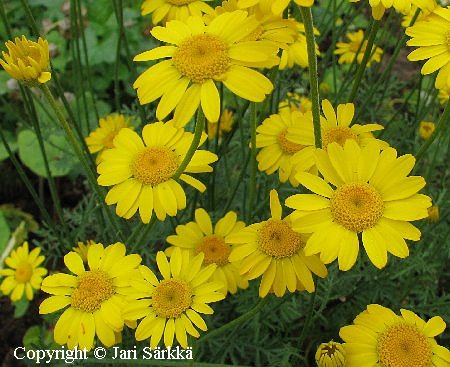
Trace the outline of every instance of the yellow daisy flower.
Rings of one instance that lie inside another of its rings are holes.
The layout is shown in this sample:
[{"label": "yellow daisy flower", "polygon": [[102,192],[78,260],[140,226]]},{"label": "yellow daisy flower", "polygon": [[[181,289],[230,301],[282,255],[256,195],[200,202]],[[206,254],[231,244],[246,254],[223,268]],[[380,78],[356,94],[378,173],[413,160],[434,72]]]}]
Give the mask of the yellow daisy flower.
[{"label": "yellow daisy flower", "polygon": [[187,223],[186,225],[178,225],[176,228],[177,235],[172,235],[167,237],[167,242],[172,245],[164,252],[170,257],[176,248],[180,248],[194,256],[200,253],[204,253],[203,266],[214,264],[217,266],[212,276],[212,280],[223,283],[223,285],[220,291],[225,294],[229,292],[233,294],[236,293],[238,288],[244,289],[248,287],[248,282],[242,278],[239,274],[238,264],[228,262],[228,257],[235,243],[229,241],[227,236],[237,232],[245,227],[245,223],[241,221],[237,221],[237,214],[232,211],[228,212],[223,218],[219,219],[213,228],[212,222],[208,213],[204,209],[200,208],[195,210],[195,221]]},{"label": "yellow daisy flower", "polygon": [[287,94],[287,98],[279,103],[279,107],[278,105],[279,110],[281,110],[285,108],[289,109],[292,108],[302,113],[305,113],[312,110],[312,103],[310,99],[304,96],[302,96],[295,92],[288,92]]},{"label": "yellow daisy flower", "polygon": [[8,40],[5,44],[8,50],[8,53],[1,51],[4,59],[0,59],[0,63],[5,70],[14,78],[19,81],[22,81],[31,85],[34,86],[48,82],[51,78],[49,59],[49,54],[48,41],[39,37],[37,43],[29,40],[24,35],[20,38],[16,37],[13,42]]},{"label": "yellow daisy flower", "polygon": [[[238,0],[239,7],[243,9],[248,8],[254,6],[258,4],[264,7],[268,7],[275,14],[281,14],[289,5],[291,0]],[[314,0],[294,0],[294,2],[300,6],[306,7],[310,7],[314,4]]]},{"label": "yellow daisy flower", "polygon": [[412,61],[416,61],[428,59],[422,67],[421,73],[425,75],[432,73],[439,70],[435,84],[437,88],[441,89],[450,86],[450,40],[449,36],[450,32],[450,6],[446,8],[438,7],[422,21],[418,21],[412,26],[407,28],[405,32],[408,36],[412,37],[407,43],[408,46],[415,46],[419,48],[411,52],[408,56],[408,60]]},{"label": "yellow daisy flower", "polygon": [[429,139],[434,132],[435,128],[435,124],[433,122],[421,121],[419,125],[419,134],[421,138],[425,140]]},{"label": "yellow daisy flower", "polygon": [[[349,43],[339,42],[336,44],[337,48],[334,52],[334,54],[340,55],[338,62],[341,64],[351,64],[355,57],[358,64],[362,63],[363,56],[366,50],[368,41],[364,39],[364,33],[363,30],[358,30],[357,32],[349,33],[345,34],[350,41]],[[372,49],[372,53],[367,64],[369,68],[372,62],[381,62],[381,55],[383,54],[383,50],[375,45],[374,45]],[[360,49],[360,46],[363,41],[364,40],[363,44]]]},{"label": "yellow daisy flower", "polygon": [[[409,27],[416,12],[418,8],[416,5],[412,5],[411,10],[411,11],[403,16],[401,25],[405,28]],[[438,6],[436,1],[432,0],[434,4],[434,8],[426,8],[422,9],[418,17],[417,16],[416,22],[420,20],[425,20],[426,18],[430,13],[433,9]]]},{"label": "yellow daisy flower", "polygon": [[245,99],[255,102],[262,102],[273,89],[272,83],[262,74],[249,67],[265,66],[268,60],[272,59],[279,49],[268,42],[243,40],[259,26],[254,17],[248,17],[246,12],[241,10],[219,15],[206,25],[200,17],[191,17],[185,22],[171,21],[164,27],[154,27],[150,33],[157,39],[169,44],[146,51],[136,56],[134,61],[146,61],[167,58],[151,67],[138,77],[133,86],[136,90],[141,104],[149,103],[161,97],[156,110],[156,115],[159,120],[164,120],[174,109],[174,121],[177,126],[184,126],[192,117],[200,104],[207,119],[212,122],[217,122],[220,114],[220,97],[215,82],[221,82],[233,93]]},{"label": "yellow daisy flower", "polygon": [[213,123],[208,121],[207,125],[207,129],[208,139],[211,140],[215,138],[217,134],[217,130],[219,130],[219,138],[221,138],[223,134],[231,131],[234,124],[234,115],[233,111],[225,108],[222,112],[219,123]]},{"label": "yellow daisy flower", "polygon": [[102,244],[92,244],[88,250],[88,264],[86,269],[80,255],[72,251],[64,256],[64,263],[72,274],[59,273],[48,276],[42,282],[41,289],[52,295],[41,303],[39,310],[39,314],[48,314],[66,308],[55,324],[54,333],[54,341],[61,345],[67,344],[68,349],[72,349],[76,346],[90,350],[93,346],[96,335],[105,346],[109,347],[116,343],[115,333],[120,333],[123,328],[125,320],[121,312],[125,305],[133,305],[135,301],[132,296],[134,291],[129,284],[130,278],[135,279],[139,274],[137,268],[141,262],[141,257],[136,254],[125,255],[126,251],[125,244],[117,243],[104,248]]},{"label": "yellow daisy flower", "polygon": [[[291,20],[296,26],[298,31],[295,38],[294,43],[288,45],[288,47],[283,49],[280,60],[279,69],[283,70],[287,68],[292,68],[296,64],[304,68],[308,67],[309,64],[308,59],[307,45],[305,33],[305,28],[304,24],[291,19]],[[318,35],[320,34],[318,30],[314,27],[314,34]],[[319,49],[316,43],[316,54],[320,55]]]},{"label": "yellow daisy flower", "polygon": [[10,268],[0,269],[0,275],[5,277],[0,286],[0,291],[5,295],[10,295],[10,299],[14,302],[20,300],[25,292],[27,300],[33,300],[33,289],[39,290],[43,278],[47,273],[47,268],[39,267],[45,259],[44,255],[39,256],[41,248],[37,247],[30,252],[27,240],[21,246],[12,251],[9,256],[5,259],[5,264]]},{"label": "yellow daisy flower", "polygon": [[256,158],[258,162],[258,169],[265,172],[269,175],[278,171],[280,182],[286,182],[288,179],[293,186],[298,186],[299,182],[295,179],[295,175],[301,171],[309,171],[314,165],[313,153],[315,149],[314,142],[309,145],[302,145],[291,142],[286,137],[289,128],[295,126],[301,129],[307,129],[312,122],[303,116],[304,115],[295,108],[281,108],[278,114],[274,114],[264,120],[261,125],[256,128],[256,147],[261,149]]},{"label": "yellow daisy flower", "polygon": [[[149,223],[153,210],[159,220],[165,220],[166,215],[173,216],[186,207],[186,196],[184,190],[174,177],[189,148],[193,138],[193,134],[176,127],[170,122],[166,123],[156,122],[145,126],[142,131],[143,141],[137,133],[128,128],[123,128],[114,139],[114,148],[104,151],[102,156],[103,160],[96,168],[99,174],[98,183],[103,186],[113,186],[106,196],[105,200],[108,205],[117,204],[116,214],[127,219],[131,218],[139,208],[140,219],[145,223]],[[206,191],[206,186],[196,179],[185,173],[195,173],[212,172],[211,164],[219,159],[215,154],[205,150],[196,150],[191,160],[179,179],[194,187],[201,192]],[[206,140],[206,134],[202,135],[201,144]]]},{"label": "yellow daisy flower", "polygon": [[84,263],[87,263],[88,262],[88,258],[87,256],[89,247],[96,243],[92,240],[89,240],[85,242],[87,243],[79,242],[78,241],[77,246],[72,248],[72,251],[76,252],[82,259]]},{"label": "yellow daisy flower", "polygon": [[156,25],[162,21],[179,20],[184,21],[190,16],[196,16],[200,17],[204,14],[209,14],[213,12],[213,9],[205,2],[209,2],[213,0],[144,0],[141,7],[141,14],[143,15],[152,14],[152,23]]},{"label": "yellow daisy flower", "polygon": [[332,341],[327,343],[322,343],[318,348],[315,355],[315,360],[318,367],[346,367],[345,356],[345,352],[342,344]]},{"label": "yellow daisy flower", "polygon": [[450,351],[446,348],[437,344],[435,340],[436,336],[444,332],[446,325],[443,319],[439,316],[434,316],[426,322],[413,312],[402,308],[400,317],[391,310],[378,304],[372,304],[355,318],[353,325],[344,326],[340,330],[340,336],[345,341],[344,345],[347,367],[371,367],[375,366],[410,367],[442,367],[450,365]]},{"label": "yellow daisy flower", "polygon": [[250,225],[239,232],[228,236],[228,240],[241,245],[232,249],[229,258],[230,262],[241,261],[240,270],[241,275],[250,280],[262,276],[259,291],[259,296],[264,297],[272,290],[277,297],[282,297],[286,291],[293,292],[306,289],[310,293],[315,291],[315,287],[312,272],[322,278],[327,276],[327,270],[317,255],[306,256],[303,249],[307,238],[295,230],[296,224],[290,215],[282,219],[282,210],[276,190],[270,190],[270,203],[271,217],[266,221]]},{"label": "yellow daisy flower", "polygon": [[[385,10],[392,7],[399,12],[403,14],[407,14],[411,13],[412,6],[420,7],[418,8],[422,9],[426,9],[431,11],[436,5],[435,0],[369,0],[369,4],[372,8],[372,15],[375,20],[380,20],[384,14]],[[357,2],[361,0],[350,0],[350,2]]]},{"label": "yellow daisy flower", "polygon": [[[88,137],[85,138],[86,143],[90,152],[91,153],[95,153],[100,152],[104,150],[113,148],[114,146],[113,141],[118,132],[123,128],[130,126],[130,119],[121,114],[111,114],[103,118],[99,118],[99,127],[90,133]],[[99,154],[97,163],[101,161],[101,154]]]},{"label": "yellow daisy flower", "polygon": [[[388,147],[389,144],[381,140],[375,138],[372,133],[374,131],[382,130],[384,126],[377,124],[364,124],[366,125],[354,124],[350,125],[354,116],[354,104],[350,103],[343,104],[339,104],[336,112],[328,100],[322,100],[322,109],[324,116],[320,117],[322,141],[323,148],[326,149],[329,144],[334,142],[343,146],[347,140],[351,139],[357,142],[362,147],[367,145],[368,143],[375,142],[382,148]],[[312,121],[312,113],[308,112],[303,115],[310,123],[305,123],[300,127],[295,124],[288,128],[288,132],[286,136],[287,140],[294,143],[306,146],[314,146],[314,129]]]},{"label": "yellow daisy flower", "polygon": [[163,279],[159,280],[151,270],[145,266],[140,266],[140,272],[145,280],[132,281],[133,285],[141,294],[138,306],[132,305],[124,310],[124,316],[143,318],[136,329],[135,338],[139,341],[150,338],[150,348],[155,348],[163,337],[165,346],[173,346],[174,336],[183,349],[187,347],[187,334],[197,338],[201,335],[196,328],[207,331],[207,326],[200,314],[213,314],[213,309],[207,304],[225,299],[225,295],[219,291],[223,283],[208,281],[215,270],[215,265],[212,264],[202,269],[203,253],[199,254],[193,258],[181,255],[181,249],[175,248],[169,261],[162,251],[157,253],[156,260],[158,267]]},{"label": "yellow daisy flower", "polygon": [[441,86],[443,87],[439,89],[438,97],[439,101],[442,105],[446,103],[449,100],[450,96],[450,84],[448,85]]},{"label": "yellow daisy flower", "polygon": [[347,271],[355,264],[360,245],[358,237],[362,237],[362,243],[371,262],[378,268],[382,268],[387,264],[387,252],[403,259],[409,255],[409,249],[404,239],[416,241],[420,239],[421,232],[408,222],[428,217],[427,208],[431,206],[431,198],[417,192],[425,186],[425,180],[419,176],[408,176],[415,163],[414,157],[408,154],[397,158],[397,151],[392,148],[386,148],[381,153],[378,145],[374,143],[361,147],[353,140],[347,140],[343,147],[336,143],[328,144],[327,151],[319,149],[315,152],[316,164],[324,179],[301,171],[296,177],[299,182],[314,193],[312,194],[299,194],[289,197],[286,201],[287,206],[297,210],[303,220],[297,228],[299,231],[312,234],[305,246],[305,255],[320,254],[321,259],[326,265],[338,258],[340,270]]},{"label": "yellow daisy flower", "polygon": [[428,216],[427,220],[431,223],[436,223],[439,219],[439,207],[436,205],[434,205],[428,208]]}]

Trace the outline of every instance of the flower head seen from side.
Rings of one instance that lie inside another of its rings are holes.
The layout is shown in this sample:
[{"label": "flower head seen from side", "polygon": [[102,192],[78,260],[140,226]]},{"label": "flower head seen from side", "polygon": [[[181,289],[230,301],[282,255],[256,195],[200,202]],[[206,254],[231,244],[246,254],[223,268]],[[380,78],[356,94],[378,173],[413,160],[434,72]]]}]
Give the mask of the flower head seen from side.
[{"label": "flower head seen from side", "polygon": [[[364,146],[372,142],[376,142],[381,149],[389,146],[389,144],[381,140],[375,138],[372,132],[382,130],[384,126],[377,124],[367,124],[363,125],[357,124],[351,124],[355,113],[354,104],[350,103],[342,104],[338,105],[336,111],[328,100],[322,100],[322,107],[323,115],[320,120],[321,124],[322,144],[325,150],[329,144],[334,142],[343,146],[347,140],[355,140],[360,146]],[[309,124],[305,124],[301,127],[295,124],[288,128],[288,132],[286,136],[287,140],[295,143],[307,146],[314,146],[314,129],[312,121],[312,112],[307,112],[304,116],[309,120]]]},{"label": "flower head seen from side", "polygon": [[14,41],[7,41],[5,44],[8,50],[8,53],[2,51],[3,59],[0,58],[0,63],[5,70],[14,78],[31,86],[35,86],[48,82],[51,78],[49,59],[49,52],[48,41],[39,37],[37,42],[31,41],[24,36],[20,38],[16,37]]},{"label": "flower head seen from side", "polygon": [[[364,34],[363,30],[358,30],[357,32],[347,33],[348,43],[343,42],[339,42],[336,44],[337,48],[334,52],[335,54],[340,55],[338,62],[341,64],[352,64],[355,57],[358,64],[360,64],[362,61],[364,53],[367,47],[367,40],[364,40]],[[383,54],[383,50],[375,45],[373,45],[371,56],[367,63],[367,67],[370,67],[371,63],[381,61],[381,55]]]},{"label": "flower head seen from side", "polygon": [[377,304],[372,304],[356,317],[352,325],[345,326],[340,329],[340,337],[345,341],[343,345],[345,350],[347,367],[371,367],[375,366],[388,367],[442,367],[450,365],[450,351],[446,348],[437,344],[435,337],[444,332],[446,325],[443,319],[439,316],[434,316],[426,322],[413,312],[405,309],[400,309],[401,315],[397,315],[390,309]]},{"label": "flower head seen from side", "polygon": [[133,86],[137,91],[140,104],[146,104],[160,98],[156,111],[157,118],[162,121],[174,110],[173,120],[177,127],[186,125],[200,106],[207,119],[212,122],[217,122],[220,114],[220,97],[215,82],[221,82],[229,90],[238,96],[253,102],[262,102],[274,87],[269,79],[252,68],[266,65],[276,55],[278,48],[271,43],[259,41],[244,41],[244,39],[258,27],[258,23],[254,17],[248,17],[245,11],[240,10],[219,15],[206,26],[203,19],[198,17],[191,17],[184,22],[175,20],[167,23],[165,27],[154,27],[151,33],[155,38],[168,44],[142,53],[135,57],[134,61],[146,61],[166,58],[148,69],[138,77]]},{"label": "flower head seen from side", "polygon": [[318,348],[315,355],[315,360],[318,367],[345,367],[346,365],[345,356],[345,352],[342,344],[332,341],[326,343],[322,343]]},{"label": "flower head seen from side", "polygon": [[210,140],[214,139],[217,135],[217,131],[219,131],[219,140],[225,134],[230,132],[232,129],[235,121],[235,117],[233,111],[229,109],[225,108],[222,112],[220,119],[218,123],[213,123],[208,121],[207,128],[208,139]]},{"label": "flower head seen from side", "polygon": [[[85,140],[88,147],[90,153],[95,153],[100,152],[104,150],[114,148],[113,140],[121,129],[126,127],[130,127],[130,119],[121,114],[111,114],[99,119],[99,127],[92,131],[89,135]],[[100,153],[97,160],[101,161],[101,155]]]},{"label": "flower head seen from side", "polygon": [[312,103],[310,99],[295,92],[289,92],[287,93],[287,97],[286,99],[279,102],[279,107],[278,105],[279,110],[281,110],[285,108],[289,109],[292,108],[295,110],[297,110],[302,113],[305,113],[312,110]]},{"label": "flower head seen from side", "polygon": [[[414,17],[416,12],[419,8],[415,5],[413,5],[410,12],[406,14],[402,17],[402,21],[401,25],[405,28],[411,26],[411,23]],[[434,8],[433,8],[429,5],[429,6],[422,9],[421,10],[416,20],[416,22],[421,20],[425,20],[432,10],[436,7],[438,6],[436,2],[436,0],[433,0],[434,4]]]},{"label": "flower head seen from side", "polygon": [[379,147],[375,142],[361,147],[353,140],[347,140],[343,147],[336,143],[328,144],[327,151],[319,149],[315,152],[316,164],[324,179],[307,173],[299,173],[296,177],[302,185],[309,189],[314,194],[296,194],[286,199],[286,206],[296,209],[302,220],[297,227],[299,231],[312,234],[305,245],[305,255],[320,254],[321,260],[327,264],[338,258],[339,269],[345,271],[353,267],[356,261],[360,246],[359,237],[371,262],[378,268],[383,268],[388,262],[387,252],[403,259],[410,254],[405,239],[416,241],[420,239],[421,232],[409,222],[428,217],[427,208],[431,206],[431,197],[418,193],[425,185],[425,180],[419,176],[408,176],[415,164],[414,156],[408,154],[398,157],[395,148],[386,148],[381,153]]},{"label": "flower head seen from side", "polygon": [[[131,218],[138,210],[142,223],[148,223],[154,211],[158,220],[165,220],[166,216],[175,216],[178,210],[186,208],[186,196],[183,189],[174,176],[189,148],[194,135],[181,128],[174,127],[172,123],[154,122],[143,127],[142,134],[143,139],[135,132],[128,128],[123,128],[114,139],[114,148],[106,150],[102,155],[102,162],[96,167],[99,174],[98,183],[103,186],[113,186],[106,196],[105,200],[108,205],[117,204],[116,214],[127,219]],[[205,150],[196,150],[186,169],[180,174],[179,179],[192,186],[202,192],[206,190],[206,186],[198,180],[188,174],[193,173],[212,172],[211,164],[219,158],[214,154]],[[206,134],[202,135],[201,144],[206,140]]]},{"label": "flower head seen from side", "polygon": [[238,288],[244,289],[248,287],[248,282],[240,276],[239,271],[238,264],[230,263],[228,258],[235,243],[228,240],[228,236],[233,234],[245,227],[245,223],[237,220],[237,214],[232,211],[228,212],[224,217],[219,219],[214,227],[208,213],[204,209],[200,208],[195,210],[195,221],[182,225],[176,227],[176,235],[171,235],[167,237],[167,242],[172,245],[165,251],[167,255],[171,256],[174,250],[178,247],[182,249],[182,253],[187,250],[192,257],[200,253],[204,254],[203,263],[204,267],[215,263],[216,268],[212,276],[212,280],[223,283],[223,287],[219,290],[225,294],[229,292],[233,294],[236,293]]},{"label": "flower head seen from side", "polygon": [[125,244],[118,243],[105,247],[100,244],[92,244],[88,250],[88,262],[86,266],[77,252],[70,252],[64,256],[64,263],[72,274],[58,273],[46,277],[42,282],[41,290],[52,295],[41,303],[39,310],[40,314],[48,314],[66,308],[55,324],[54,333],[54,341],[61,345],[67,344],[68,348],[73,349],[76,345],[81,349],[85,348],[89,350],[93,347],[95,335],[108,348],[117,342],[116,333],[121,333],[125,320],[121,312],[125,304],[133,305],[135,301],[132,297],[133,291],[129,284],[130,277],[134,279],[139,275],[137,268],[141,262],[141,257],[136,254],[125,255],[126,251]]},{"label": "flower head seen from side", "polygon": [[424,75],[439,71],[434,85],[439,89],[445,88],[450,86],[450,6],[446,8],[438,7],[423,20],[417,22],[412,26],[406,29],[406,34],[412,38],[406,42],[408,46],[419,47],[408,55],[408,60],[412,61],[427,60],[422,67],[421,72]]},{"label": "flower head seen from side", "polygon": [[163,21],[178,20],[184,21],[190,16],[196,16],[200,17],[204,14],[211,14],[214,10],[206,3],[213,0],[144,0],[141,7],[141,14],[143,15],[152,14],[152,23],[155,25]]},{"label": "flower head seen from side", "polygon": [[28,300],[33,300],[33,290],[39,290],[43,278],[47,273],[47,268],[39,267],[46,258],[40,254],[40,248],[36,247],[30,253],[28,243],[26,240],[23,245],[13,250],[5,260],[5,264],[9,267],[0,270],[0,276],[5,277],[0,285],[0,291],[5,295],[9,295],[12,302],[18,301],[25,295]]},{"label": "flower head seen from side", "polygon": [[88,261],[88,251],[90,247],[91,246],[95,244],[96,244],[96,242],[92,240],[89,240],[85,242],[78,242],[76,247],[73,247],[72,250],[73,251],[77,253],[82,259],[84,263],[87,263]]},{"label": "flower head seen from side", "polygon": [[323,278],[327,276],[327,269],[317,255],[306,256],[303,249],[307,238],[295,230],[295,225],[290,214],[282,219],[282,208],[279,201],[278,194],[274,189],[270,191],[270,203],[271,217],[266,221],[256,223],[246,227],[239,232],[229,236],[228,239],[240,245],[232,249],[229,259],[231,262],[240,261],[240,273],[249,280],[262,276],[259,288],[259,297],[266,297],[269,292],[273,291],[277,297],[282,297],[286,291],[293,292],[306,289],[310,293],[315,291],[315,286],[313,278],[313,273]]},{"label": "flower head seen from side", "polygon": [[200,253],[194,257],[182,255],[181,250],[177,248],[173,251],[170,262],[162,251],[158,252],[156,258],[157,265],[163,279],[159,280],[153,272],[145,266],[141,266],[140,270],[144,280],[131,282],[133,286],[140,292],[139,306],[132,306],[124,308],[124,315],[133,318],[137,316],[142,319],[136,329],[135,338],[139,341],[150,338],[150,347],[155,348],[163,338],[165,346],[172,346],[175,337],[183,349],[187,347],[187,334],[197,338],[200,336],[197,328],[203,331],[207,331],[207,326],[200,314],[213,314],[213,309],[207,304],[225,299],[225,295],[218,291],[223,287],[222,283],[209,280],[215,269],[216,265],[212,264],[202,268],[204,254]]},{"label": "flower head seen from side", "polygon": [[295,175],[300,171],[309,171],[314,165],[314,160],[313,155],[314,149],[314,141],[308,145],[303,145],[290,141],[286,137],[289,127],[297,126],[300,129],[310,128],[311,121],[295,108],[281,108],[278,114],[273,114],[263,121],[261,125],[257,127],[256,144],[257,148],[261,148],[256,158],[258,162],[258,169],[265,172],[270,175],[278,171],[280,183],[288,180],[294,186],[298,186],[299,182],[295,179]]},{"label": "flower head seen from side", "polygon": [[425,121],[421,121],[419,125],[419,134],[422,139],[426,140],[430,138],[434,132],[435,128],[435,124],[433,122]]}]

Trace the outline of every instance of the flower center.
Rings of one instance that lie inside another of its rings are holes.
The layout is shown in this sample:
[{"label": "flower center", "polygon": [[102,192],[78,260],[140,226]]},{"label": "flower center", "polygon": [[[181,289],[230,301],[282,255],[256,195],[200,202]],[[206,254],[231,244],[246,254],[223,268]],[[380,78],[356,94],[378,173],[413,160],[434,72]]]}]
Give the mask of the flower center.
[{"label": "flower center", "polygon": [[322,142],[325,149],[330,143],[335,142],[343,146],[347,139],[352,139],[358,142],[358,138],[356,134],[350,129],[352,128],[339,126],[332,128],[322,130]]},{"label": "flower center", "polygon": [[224,239],[220,236],[215,235],[211,235],[203,238],[199,245],[196,248],[196,253],[204,252],[204,257],[203,264],[208,265],[214,263],[220,266],[222,266],[228,263],[228,258],[231,252],[231,247],[225,243]]},{"label": "flower center", "polygon": [[189,4],[198,0],[166,0],[166,2],[172,5],[179,6],[181,6]]},{"label": "flower center", "polygon": [[179,165],[179,159],[175,152],[165,147],[150,147],[137,154],[131,166],[134,177],[145,185],[155,186],[170,179],[176,171]]},{"label": "flower center", "polygon": [[92,313],[100,308],[102,303],[110,298],[115,292],[112,279],[104,271],[98,270],[91,270],[93,271],[88,271],[78,276],[78,285],[71,294],[71,306],[77,309],[84,311],[88,313]]},{"label": "flower center", "polygon": [[377,350],[382,367],[425,367],[430,366],[432,356],[432,352],[426,336],[418,330],[416,326],[405,324],[398,324],[392,326],[380,335],[378,339]]},{"label": "flower center", "polygon": [[164,318],[177,318],[192,305],[192,290],[188,283],[182,280],[176,279],[168,279],[160,282],[158,286],[154,290],[152,297],[153,303],[153,307],[157,315]]},{"label": "flower center", "polygon": [[262,25],[259,25],[257,28],[246,37],[245,36],[245,41],[256,41],[260,40],[264,32],[264,29]]},{"label": "flower center", "polygon": [[304,247],[304,243],[301,239],[299,234],[294,231],[287,223],[281,220],[276,220],[270,219],[265,222],[259,230],[258,244],[261,251],[267,255],[278,259],[292,256],[297,253],[300,249]]},{"label": "flower center", "polygon": [[355,232],[361,232],[366,229],[373,227],[383,215],[384,207],[384,203],[380,194],[370,185],[366,183],[349,183],[341,186],[335,191],[331,199],[331,212],[334,220],[349,230]]},{"label": "flower center", "polygon": [[21,262],[16,269],[15,273],[15,277],[16,281],[20,283],[24,283],[28,282],[31,278],[33,273],[33,269],[30,263],[28,262]]},{"label": "flower center", "polygon": [[228,56],[228,49],[227,44],[216,36],[205,34],[195,35],[183,41],[179,46],[172,59],[174,65],[182,75],[187,77],[192,81],[196,83],[203,83],[208,80],[213,79],[220,79],[223,74],[228,70],[230,60]]},{"label": "flower center", "polygon": [[103,146],[109,149],[115,148],[114,147],[113,141],[117,134],[117,131],[113,131],[106,135],[102,142]]},{"label": "flower center", "polygon": [[279,134],[277,139],[281,149],[284,153],[291,155],[294,154],[302,149],[303,149],[304,146],[292,142],[288,140],[287,140],[286,136],[288,129],[286,128]]}]

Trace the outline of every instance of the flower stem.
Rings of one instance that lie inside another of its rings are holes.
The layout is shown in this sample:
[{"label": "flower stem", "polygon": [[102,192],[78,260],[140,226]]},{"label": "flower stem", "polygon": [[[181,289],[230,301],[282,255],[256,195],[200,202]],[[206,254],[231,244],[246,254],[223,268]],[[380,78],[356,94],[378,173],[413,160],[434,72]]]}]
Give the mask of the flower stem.
[{"label": "flower stem", "polygon": [[194,154],[200,143],[201,138],[204,131],[205,121],[205,116],[200,106],[197,113],[195,129],[193,139],[189,148],[183,160],[173,176],[174,179],[178,179],[184,171],[190,162]]},{"label": "flower stem", "polygon": [[236,327],[242,324],[250,319],[256,315],[263,307],[267,302],[267,297],[261,299],[254,307],[242,315],[222,326],[209,332],[199,339],[196,344],[198,344],[223,333],[228,330]]},{"label": "flower stem", "polygon": [[368,37],[367,44],[361,63],[357,71],[354,84],[353,85],[349,99],[349,102],[353,102],[356,96],[358,90],[365,70],[368,62],[372,53],[372,50],[375,38],[379,28],[380,22],[374,19],[371,24],[370,28],[370,32]]},{"label": "flower stem", "polygon": [[446,128],[448,128],[448,124],[450,121],[450,100],[448,100],[442,115],[441,116],[433,133],[424,143],[420,148],[417,154],[416,155],[416,164],[421,160],[431,144],[432,144],[441,131],[445,131]]},{"label": "flower stem", "polygon": [[305,32],[307,44],[310,84],[310,92],[312,104],[313,123],[314,127],[315,146],[318,148],[322,147],[321,129],[320,122],[320,104],[319,93],[318,78],[317,63],[316,46],[314,32],[313,20],[311,10],[309,7],[300,7],[301,12],[305,28]]},{"label": "flower stem", "polygon": [[55,113],[58,120],[63,128],[74,151],[83,167],[92,190],[94,191],[105,211],[111,224],[117,232],[117,234],[120,234],[121,230],[117,221],[117,218],[115,218],[104,201],[104,196],[96,181],[95,175],[91,166],[78,141],[75,136],[73,131],[56,102],[49,88],[46,84],[42,84],[40,87]]},{"label": "flower stem", "polygon": [[256,191],[256,180],[257,162],[256,158],[257,154],[256,141],[257,114],[256,107],[256,103],[251,103],[251,124],[250,128],[251,136],[251,164],[250,173],[249,188],[248,207],[247,214],[250,219],[251,214],[254,203]]},{"label": "flower stem", "polygon": [[304,323],[303,328],[299,337],[299,343],[301,349],[305,336],[309,328],[309,324],[311,323],[315,305],[316,292],[315,291],[312,295],[310,302],[310,307]]}]

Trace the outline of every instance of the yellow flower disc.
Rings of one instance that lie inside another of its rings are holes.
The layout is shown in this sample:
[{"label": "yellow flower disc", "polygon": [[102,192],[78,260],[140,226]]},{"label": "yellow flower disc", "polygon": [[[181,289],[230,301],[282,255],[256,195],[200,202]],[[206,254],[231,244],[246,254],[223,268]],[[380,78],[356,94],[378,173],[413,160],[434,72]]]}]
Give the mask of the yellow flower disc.
[{"label": "yellow flower disc", "polygon": [[33,268],[29,262],[23,262],[21,263],[20,263],[15,271],[15,278],[18,283],[24,283],[28,282],[31,278],[33,274]]},{"label": "yellow flower disc", "polygon": [[86,271],[78,277],[78,286],[73,291],[71,298],[71,305],[76,309],[91,313],[99,309],[102,303],[110,298],[115,292],[112,279],[103,271],[99,270],[94,270],[90,271]]},{"label": "yellow flower disc", "polygon": [[152,147],[147,148],[137,155],[132,164],[132,169],[134,177],[139,181],[147,185],[155,186],[170,179],[175,172],[179,165],[179,158],[173,151],[165,147]]},{"label": "yellow flower disc", "polygon": [[383,215],[384,205],[381,195],[370,185],[366,183],[347,183],[336,189],[331,199],[331,213],[334,220],[349,230],[356,232],[360,232],[366,229],[371,228],[376,224]]},{"label": "yellow flower disc", "polygon": [[425,367],[430,366],[432,355],[432,351],[428,342],[428,338],[413,325],[403,324],[397,324],[390,327],[379,336],[377,348],[380,361],[382,366],[389,367]]},{"label": "yellow flower disc", "polygon": [[192,305],[192,289],[186,281],[178,279],[167,279],[160,282],[158,286],[154,290],[152,297],[153,303],[153,307],[157,315],[164,318],[177,318]]},{"label": "yellow flower disc", "polygon": [[323,147],[327,147],[330,143],[335,142],[343,147],[347,139],[352,139],[359,142],[358,135],[349,127],[341,126],[337,126],[339,127],[324,129],[322,131],[322,141]]},{"label": "yellow flower disc", "polygon": [[231,252],[231,248],[230,245],[226,244],[224,239],[220,236],[214,235],[204,237],[199,245],[195,249],[196,253],[204,252],[204,258],[203,263],[207,265],[212,264],[216,264],[222,266],[228,263],[228,258]]},{"label": "yellow flower disc", "polygon": [[300,248],[304,246],[299,234],[294,231],[287,223],[281,220],[268,219],[262,226],[259,231],[259,249],[267,255],[277,259],[282,258],[289,257],[297,253]]},{"label": "yellow flower disc", "polygon": [[178,47],[176,52],[173,57],[173,64],[178,71],[184,76],[188,77],[192,81],[200,84],[210,79],[216,79],[228,70],[230,60],[228,56],[228,48],[226,43],[217,37],[209,34],[202,34],[193,36],[182,42]]},{"label": "yellow flower disc", "polygon": [[284,153],[289,154],[294,154],[298,152],[304,148],[304,146],[292,142],[288,140],[287,141],[286,135],[288,131],[288,128],[286,128],[279,134],[277,139],[281,149]]}]

